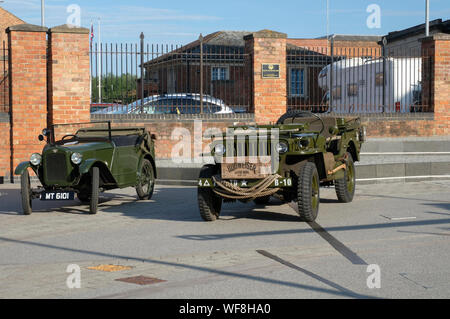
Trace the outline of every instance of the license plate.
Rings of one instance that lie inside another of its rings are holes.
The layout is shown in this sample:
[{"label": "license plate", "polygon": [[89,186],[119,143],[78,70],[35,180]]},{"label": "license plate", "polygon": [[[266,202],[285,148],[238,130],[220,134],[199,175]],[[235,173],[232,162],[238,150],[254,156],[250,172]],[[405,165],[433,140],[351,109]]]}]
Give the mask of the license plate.
[{"label": "license plate", "polygon": [[66,192],[60,192],[57,191],[53,192],[42,192],[40,196],[40,199],[44,201],[57,201],[74,200],[75,198],[75,192],[70,191]]},{"label": "license plate", "polygon": [[255,158],[235,158],[233,162],[228,163],[226,158],[224,159],[224,163],[222,163],[222,171],[221,171],[223,179],[261,179],[266,177],[272,174],[272,166],[271,157]]},{"label": "license plate", "polygon": [[[292,178],[278,178],[268,187],[273,188],[288,188],[293,186]],[[250,183],[249,181],[245,180],[227,180],[227,182],[228,182],[235,186],[242,188],[249,188],[258,182],[254,181]],[[214,188],[216,185],[212,179],[204,178],[198,180],[198,187],[203,188]]]}]

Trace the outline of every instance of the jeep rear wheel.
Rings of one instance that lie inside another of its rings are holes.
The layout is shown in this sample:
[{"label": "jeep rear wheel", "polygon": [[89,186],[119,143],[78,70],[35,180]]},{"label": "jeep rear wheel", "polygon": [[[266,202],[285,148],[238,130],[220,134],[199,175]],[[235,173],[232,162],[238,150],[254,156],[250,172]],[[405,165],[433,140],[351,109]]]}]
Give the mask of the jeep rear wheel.
[{"label": "jeep rear wheel", "polygon": [[23,212],[26,215],[31,215],[32,213],[32,207],[31,190],[30,179],[28,170],[26,170],[22,173],[21,178],[21,193]]},{"label": "jeep rear wheel", "polygon": [[[202,188],[198,187],[198,204],[201,217],[205,221],[211,222],[217,220],[220,215],[222,204],[222,198],[216,195],[211,188]],[[215,167],[211,165],[205,165],[201,170],[199,178],[212,178],[215,173]]]},{"label": "jeep rear wheel", "polygon": [[354,197],[356,185],[356,178],[354,162],[351,154],[347,152],[347,168],[344,174],[344,178],[335,181],[335,188],[336,192],[339,202],[344,203],[348,203],[352,202]]},{"label": "jeep rear wheel", "polygon": [[149,160],[145,159],[142,162],[141,166],[138,180],[138,184],[136,187],[136,191],[138,196],[140,200],[148,200],[152,197],[154,190],[155,183],[154,170],[152,163]]},{"label": "jeep rear wheel", "polygon": [[320,200],[320,182],[318,174],[317,169],[314,163],[308,162],[301,167],[299,172],[298,179],[297,197],[298,203],[298,212],[302,220],[307,222],[311,222],[315,221],[318,215],[319,206]]},{"label": "jeep rear wheel", "polygon": [[91,186],[90,207],[90,214],[96,214],[98,209],[99,193],[99,168],[97,167],[93,167],[91,171]]}]

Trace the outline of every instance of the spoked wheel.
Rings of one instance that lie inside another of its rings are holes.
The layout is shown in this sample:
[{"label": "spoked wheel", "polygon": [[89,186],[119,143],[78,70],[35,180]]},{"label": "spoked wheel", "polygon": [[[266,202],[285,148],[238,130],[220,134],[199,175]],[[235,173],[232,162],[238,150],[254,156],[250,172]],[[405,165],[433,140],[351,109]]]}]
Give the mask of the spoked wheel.
[{"label": "spoked wheel", "polygon": [[311,222],[315,221],[318,215],[320,200],[320,182],[318,173],[316,167],[314,163],[309,162],[302,166],[299,172],[298,181],[297,197],[298,201],[298,212],[302,220],[307,222]]},{"label": "spoked wheel", "polygon": [[32,204],[31,187],[30,178],[28,170],[26,170],[22,173],[21,178],[21,194],[23,211],[24,215],[31,215],[32,213]]},{"label": "spoked wheel", "polygon": [[[203,220],[210,222],[214,221],[218,219],[220,215],[222,204],[222,198],[218,196],[214,193],[212,189],[208,188],[202,188],[198,187],[198,202],[200,214]],[[200,178],[212,178],[214,175],[215,167],[210,165],[205,165],[201,170],[200,174]]]},{"label": "spoked wheel", "polygon": [[152,164],[149,160],[145,159],[142,162],[138,179],[138,184],[136,187],[136,191],[138,196],[140,200],[148,200],[152,197],[154,190],[155,184],[155,180],[154,169]]},{"label": "spoked wheel", "polygon": [[90,207],[90,214],[96,214],[98,209],[99,193],[99,186],[100,188],[99,181],[99,168],[97,167],[93,167],[91,171],[91,186]]},{"label": "spoked wheel", "polygon": [[335,188],[338,199],[341,203],[348,203],[352,202],[354,197],[356,186],[356,178],[354,162],[351,154],[347,152],[347,168],[344,174],[344,178],[339,180],[335,180]]}]

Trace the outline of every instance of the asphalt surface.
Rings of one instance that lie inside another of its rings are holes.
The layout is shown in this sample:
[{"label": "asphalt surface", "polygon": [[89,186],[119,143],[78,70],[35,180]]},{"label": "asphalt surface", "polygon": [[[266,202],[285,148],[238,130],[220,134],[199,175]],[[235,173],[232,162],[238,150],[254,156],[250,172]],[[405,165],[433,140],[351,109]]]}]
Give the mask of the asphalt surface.
[{"label": "asphalt surface", "polygon": [[[33,201],[34,213],[30,216],[21,215],[19,185],[0,185],[0,298],[304,298],[450,298],[450,180],[416,183],[359,185],[354,202],[349,204],[338,204],[334,189],[321,189],[321,200],[319,217],[315,223],[304,223],[299,221],[293,204],[282,205],[274,199],[269,206],[263,207],[243,203],[224,204],[220,220],[213,223],[202,222],[199,215],[196,200],[196,188],[159,186],[151,201],[138,202],[133,189],[112,191],[102,195],[100,210],[97,215],[88,215],[88,207],[76,201],[63,203]],[[81,288],[69,288],[66,282],[71,273],[67,272],[67,267],[74,264],[79,267]],[[116,279],[143,276],[163,281],[146,285],[123,282]],[[101,265],[127,266],[123,270],[108,272],[88,268]],[[375,274],[374,269],[380,270],[380,288],[368,288]]]}]

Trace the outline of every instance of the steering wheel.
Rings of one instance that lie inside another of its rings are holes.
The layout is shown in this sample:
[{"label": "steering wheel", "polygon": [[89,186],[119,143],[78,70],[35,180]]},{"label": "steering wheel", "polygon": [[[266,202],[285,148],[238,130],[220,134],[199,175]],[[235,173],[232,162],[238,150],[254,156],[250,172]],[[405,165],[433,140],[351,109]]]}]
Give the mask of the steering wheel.
[{"label": "steering wheel", "polygon": [[61,140],[63,141],[69,138],[73,139],[77,137],[76,135],[71,134],[63,136]]},{"label": "steering wheel", "polygon": [[309,111],[297,111],[295,112],[294,112],[285,118],[284,119],[280,119],[280,124],[284,124],[284,121],[288,118],[292,118],[292,123],[298,117],[308,117],[312,116],[318,118],[308,123],[309,124],[313,123],[318,120],[321,121],[322,127],[322,128],[319,134],[322,134],[325,129],[325,125],[321,117],[316,114]]}]

